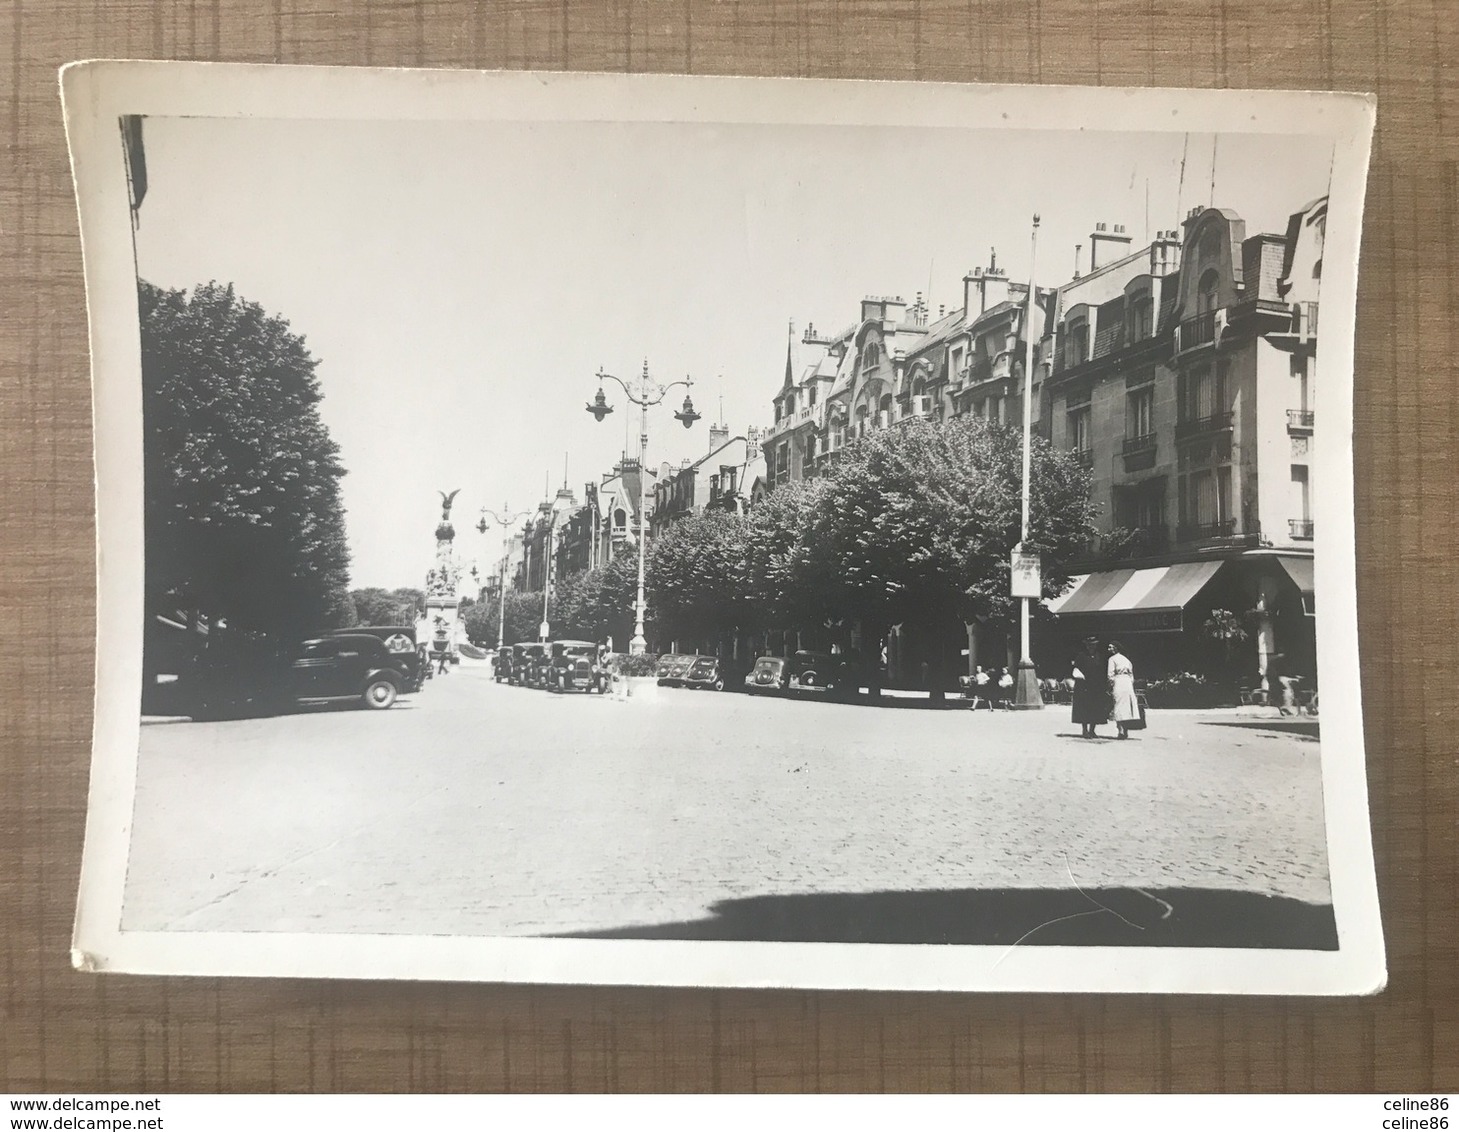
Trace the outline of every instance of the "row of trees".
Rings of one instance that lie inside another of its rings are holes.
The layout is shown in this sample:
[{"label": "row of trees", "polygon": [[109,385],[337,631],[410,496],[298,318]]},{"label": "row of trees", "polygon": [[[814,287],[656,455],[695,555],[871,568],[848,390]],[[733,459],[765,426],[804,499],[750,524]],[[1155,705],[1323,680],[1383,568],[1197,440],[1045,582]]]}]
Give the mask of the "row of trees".
[{"label": "row of trees", "polygon": [[221,621],[237,633],[280,641],[352,622],[357,613],[347,588],[349,562],[339,484],[346,471],[318,409],[321,398],[314,357],[285,320],[239,298],[231,287],[209,282],[188,292],[139,283],[144,440],[145,591],[148,610],[216,625]]},{"label": "row of trees", "polygon": [[[878,649],[893,624],[943,625],[952,620],[1013,624],[1018,604],[1010,596],[1010,555],[1021,534],[1021,433],[968,416],[942,422],[915,420],[895,429],[877,431],[848,445],[824,476],[780,486],[746,514],[710,509],[676,522],[649,546],[647,577],[651,640],[710,643],[764,630],[789,630],[836,635],[858,630],[865,647]],[[1069,581],[1059,564],[1078,556],[1095,532],[1087,471],[1072,452],[1059,451],[1035,437],[1032,455],[1030,549],[1044,555],[1044,594],[1053,598]],[[562,583],[553,594],[550,618],[554,635],[625,639],[632,627],[637,561],[632,553]],[[542,610],[542,594],[507,594],[507,641],[535,639]],[[482,643],[495,643],[499,608],[495,601],[478,607]]]}]

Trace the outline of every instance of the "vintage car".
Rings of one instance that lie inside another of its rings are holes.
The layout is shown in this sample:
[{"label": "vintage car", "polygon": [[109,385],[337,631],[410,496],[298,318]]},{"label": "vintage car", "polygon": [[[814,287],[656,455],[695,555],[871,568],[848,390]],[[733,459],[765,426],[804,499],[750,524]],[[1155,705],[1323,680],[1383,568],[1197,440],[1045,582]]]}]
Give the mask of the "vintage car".
[{"label": "vintage car", "polygon": [[727,685],[723,662],[715,656],[697,656],[681,681],[682,687],[723,691]]},{"label": "vintage car", "polygon": [[669,665],[663,677],[657,681],[660,685],[672,687],[683,687],[688,675],[693,666],[699,658],[696,654],[681,654],[676,657],[673,663]]},{"label": "vintage car", "polygon": [[430,666],[417,639],[415,626],[359,626],[345,630],[335,630],[328,635],[334,637],[366,634],[380,639],[398,663],[406,677],[406,682],[400,691],[410,693],[419,692],[429,675]]},{"label": "vintage car", "polygon": [[786,690],[792,694],[814,694],[824,696],[854,696],[859,689],[859,683],[851,667],[843,657],[813,651],[798,651],[790,659]]},{"label": "vintage car", "polygon": [[507,670],[507,678],[510,683],[520,686],[525,686],[528,667],[528,650],[534,647],[531,643],[523,642],[511,646],[512,658]]},{"label": "vintage car", "polygon": [[401,653],[392,652],[381,638],[365,633],[339,633],[328,637],[305,642],[290,666],[288,689],[295,700],[306,702],[355,698],[365,707],[377,710],[389,709],[400,695],[408,691],[411,678],[407,676]]},{"label": "vintage car", "polygon": [[775,656],[763,656],[758,658],[744,682],[746,691],[755,694],[770,694],[782,692],[786,690],[790,673],[788,661],[784,658]]},{"label": "vintage car", "polygon": [[658,684],[666,685],[671,670],[675,670],[686,658],[681,654],[665,653],[658,658],[655,674]]},{"label": "vintage car", "polygon": [[545,642],[530,643],[525,647],[522,657],[522,671],[518,683],[525,687],[541,689],[546,688],[546,677],[550,662],[550,644]]},{"label": "vintage car", "polygon": [[561,693],[577,691],[605,693],[608,685],[607,671],[599,665],[598,645],[587,641],[564,640],[551,642],[546,684],[549,691]]}]

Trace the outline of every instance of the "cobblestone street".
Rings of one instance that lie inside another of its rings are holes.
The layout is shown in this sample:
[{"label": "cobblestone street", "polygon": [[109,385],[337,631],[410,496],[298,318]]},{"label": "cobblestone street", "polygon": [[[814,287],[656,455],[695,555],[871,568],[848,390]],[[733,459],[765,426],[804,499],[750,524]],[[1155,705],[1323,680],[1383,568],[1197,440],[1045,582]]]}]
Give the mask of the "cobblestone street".
[{"label": "cobblestone street", "polygon": [[144,721],[124,925],[129,930],[305,931],[506,935],[544,934],[993,942],[1100,942],[1332,946],[1319,759],[1315,731],[1218,713],[1152,712],[1150,729],[1126,742],[1081,740],[1065,706],[1032,713],[917,710],[767,699],[663,689],[654,703],[557,696],[492,683],[487,666],[464,666],[388,711],[314,710],[286,717],[218,723]]}]

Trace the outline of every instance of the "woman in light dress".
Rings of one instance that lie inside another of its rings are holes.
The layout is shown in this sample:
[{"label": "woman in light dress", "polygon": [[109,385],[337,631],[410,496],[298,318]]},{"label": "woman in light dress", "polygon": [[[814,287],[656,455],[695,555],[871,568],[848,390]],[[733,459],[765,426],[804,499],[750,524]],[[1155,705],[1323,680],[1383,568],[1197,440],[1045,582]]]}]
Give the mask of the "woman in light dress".
[{"label": "woman in light dress", "polygon": [[1107,673],[1113,703],[1111,717],[1117,726],[1119,739],[1127,739],[1129,723],[1138,721],[1140,716],[1134,683],[1133,665],[1123,652],[1118,642],[1113,641],[1108,645],[1109,657]]}]

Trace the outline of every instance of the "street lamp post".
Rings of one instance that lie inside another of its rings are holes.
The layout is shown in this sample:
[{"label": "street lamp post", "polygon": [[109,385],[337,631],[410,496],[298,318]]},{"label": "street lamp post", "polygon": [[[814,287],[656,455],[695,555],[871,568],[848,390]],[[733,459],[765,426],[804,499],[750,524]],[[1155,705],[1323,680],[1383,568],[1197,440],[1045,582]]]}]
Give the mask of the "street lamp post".
[{"label": "street lamp post", "polygon": [[[530,515],[532,511],[512,512],[505,502],[500,513],[481,507],[481,517],[476,527],[483,536],[492,524],[500,526],[504,532],[520,520]],[[499,609],[499,632],[498,655],[504,646],[505,600],[505,589],[507,557],[505,538],[500,564]],[[491,524],[487,523],[490,516]]]},{"label": "street lamp post", "polygon": [[1015,578],[1014,584],[1020,598],[1020,658],[1014,693],[1014,707],[1035,710],[1044,706],[1031,653],[1030,634],[1030,602],[1041,593],[1041,571],[1037,562],[1024,549],[1030,537],[1032,396],[1033,383],[1036,295],[1034,271],[1039,215],[1034,213],[1032,227],[1027,310],[1025,320],[1025,364],[1023,394],[1022,479],[1021,502],[1021,541],[1015,552],[1015,573],[1023,576]]},{"label": "street lamp post", "polygon": [[639,469],[640,491],[638,514],[638,569],[634,635],[630,643],[630,655],[640,655],[646,651],[645,622],[645,581],[646,465],[648,408],[660,404],[670,390],[680,385],[686,386],[686,394],[682,409],[673,414],[687,429],[701,416],[694,409],[691,396],[692,377],[662,385],[650,379],[646,358],[642,373],[632,384],[599,368],[597,375],[600,387],[593,401],[585,407],[600,423],[614,409],[607,403],[602,384],[604,380],[612,380],[620,386],[631,403],[639,406],[641,415]]}]

